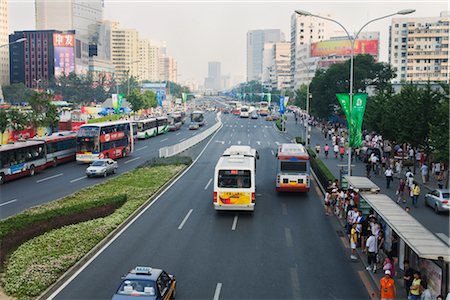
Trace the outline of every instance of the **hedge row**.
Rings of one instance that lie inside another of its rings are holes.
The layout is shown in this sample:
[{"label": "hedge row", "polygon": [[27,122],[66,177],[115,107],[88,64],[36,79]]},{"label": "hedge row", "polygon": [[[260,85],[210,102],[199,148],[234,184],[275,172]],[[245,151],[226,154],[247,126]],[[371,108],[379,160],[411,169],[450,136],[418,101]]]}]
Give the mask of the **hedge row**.
[{"label": "hedge row", "polygon": [[149,167],[161,166],[172,165],[181,165],[179,164],[186,165],[190,165],[192,162],[192,158],[188,156],[171,156],[173,157],[161,158],[157,157],[147,161],[140,165],[138,168]]},{"label": "hedge row", "polygon": [[129,199],[109,216],[67,226],[45,233],[26,242],[17,248],[10,256],[6,264],[6,270],[2,280],[5,292],[21,299],[27,299],[38,296],[51,285],[63,274],[124,221],[163,185],[185,167],[181,165],[169,165],[146,168],[139,168],[100,184],[82,190],[62,200],[83,202],[89,199],[101,199],[126,194]]}]

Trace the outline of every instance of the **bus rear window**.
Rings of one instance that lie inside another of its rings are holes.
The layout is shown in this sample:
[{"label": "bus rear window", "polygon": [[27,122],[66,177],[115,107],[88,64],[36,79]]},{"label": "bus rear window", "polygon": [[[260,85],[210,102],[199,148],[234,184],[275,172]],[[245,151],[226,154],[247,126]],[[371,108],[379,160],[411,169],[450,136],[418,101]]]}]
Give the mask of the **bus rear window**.
[{"label": "bus rear window", "polygon": [[290,162],[281,162],[281,171],[284,172],[306,172],[307,167],[307,163],[305,162],[294,162],[288,161]]},{"label": "bus rear window", "polygon": [[250,188],[251,186],[251,172],[248,170],[221,170],[219,171],[218,182],[218,187],[223,188]]}]

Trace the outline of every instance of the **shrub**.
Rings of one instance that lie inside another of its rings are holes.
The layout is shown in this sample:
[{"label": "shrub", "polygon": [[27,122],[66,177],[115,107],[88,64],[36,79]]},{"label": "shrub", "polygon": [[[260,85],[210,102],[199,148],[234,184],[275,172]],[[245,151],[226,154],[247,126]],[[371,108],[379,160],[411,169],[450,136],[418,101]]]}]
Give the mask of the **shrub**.
[{"label": "shrub", "polygon": [[188,156],[171,156],[173,157],[161,158],[157,157],[147,161],[140,165],[138,168],[149,167],[161,166],[172,165],[190,165],[192,162],[192,158]]}]

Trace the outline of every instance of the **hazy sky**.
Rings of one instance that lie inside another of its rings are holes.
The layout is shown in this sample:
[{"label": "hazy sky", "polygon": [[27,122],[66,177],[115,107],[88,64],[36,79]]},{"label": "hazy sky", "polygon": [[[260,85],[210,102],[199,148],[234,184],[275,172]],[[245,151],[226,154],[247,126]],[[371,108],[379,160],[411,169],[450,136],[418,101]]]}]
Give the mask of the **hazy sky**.
[{"label": "hazy sky", "polygon": [[[299,0],[293,1],[190,1],[186,0],[170,1],[160,1],[142,0],[138,1],[116,0],[105,0],[105,19],[119,21],[122,27],[135,28],[139,31],[140,37],[167,42],[168,53],[178,61],[178,71],[181,80],[194,79],[202,83],[207,74],[207,61],[218,61],[222,62],[222,74],[246,77],[246,31],[254,29],[266,29],[279,28],[284,32],[286,39],[290,40],[290,18],[295,9],[301,9],[317,14],[330,14],[351,32],[356,31],[369,20],[408,8],[417,9],[410,17],[437,17],[441,11],[450,10],[449,1],[408,1],[404,0],[390,1],[303,1]],[[35,29],[34,0],[9,0],[10,31]],[[371,23],[365,30],[380,31],[380,60],[387,61],[388,49],[388,30],[390,22],[390,18]]]}]

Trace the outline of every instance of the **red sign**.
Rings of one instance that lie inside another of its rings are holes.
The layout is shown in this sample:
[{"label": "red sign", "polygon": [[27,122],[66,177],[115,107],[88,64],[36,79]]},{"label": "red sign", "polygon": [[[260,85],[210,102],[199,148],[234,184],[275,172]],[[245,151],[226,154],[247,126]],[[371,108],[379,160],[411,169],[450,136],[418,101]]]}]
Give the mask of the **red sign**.
[{"label": "red sign", "polygon": [[20,139],[26,139],[34,137],[36,134],[36,129],[34,128],[29,128],[31,129],[27,129],[20,131],[12,131],[8,139],[8,142],[15,142]]},{"label": "red sign", "polygon": [[[351,55],[351,45],[350,41],[346,40],[329,40],[327,41],[319,42],[311,44],[311,56],[313,57],[328,56]],[[378,55],[379,40],[356,40],[354,47],[354,54],[365,54]]]},{"label": "red sign", "polygon": [[68,34],[54,33],[53,36],[53,45],[56,47],[74,47],[75,43],[75,41],[74,34]]},{"label": "red sign", "polygon": [[107,142],[115,140],[119,140],[123,138],[126,135],[122,132],[114,132],[116,133],[112,133],[101,135],[100,138],[100,142]]}]

